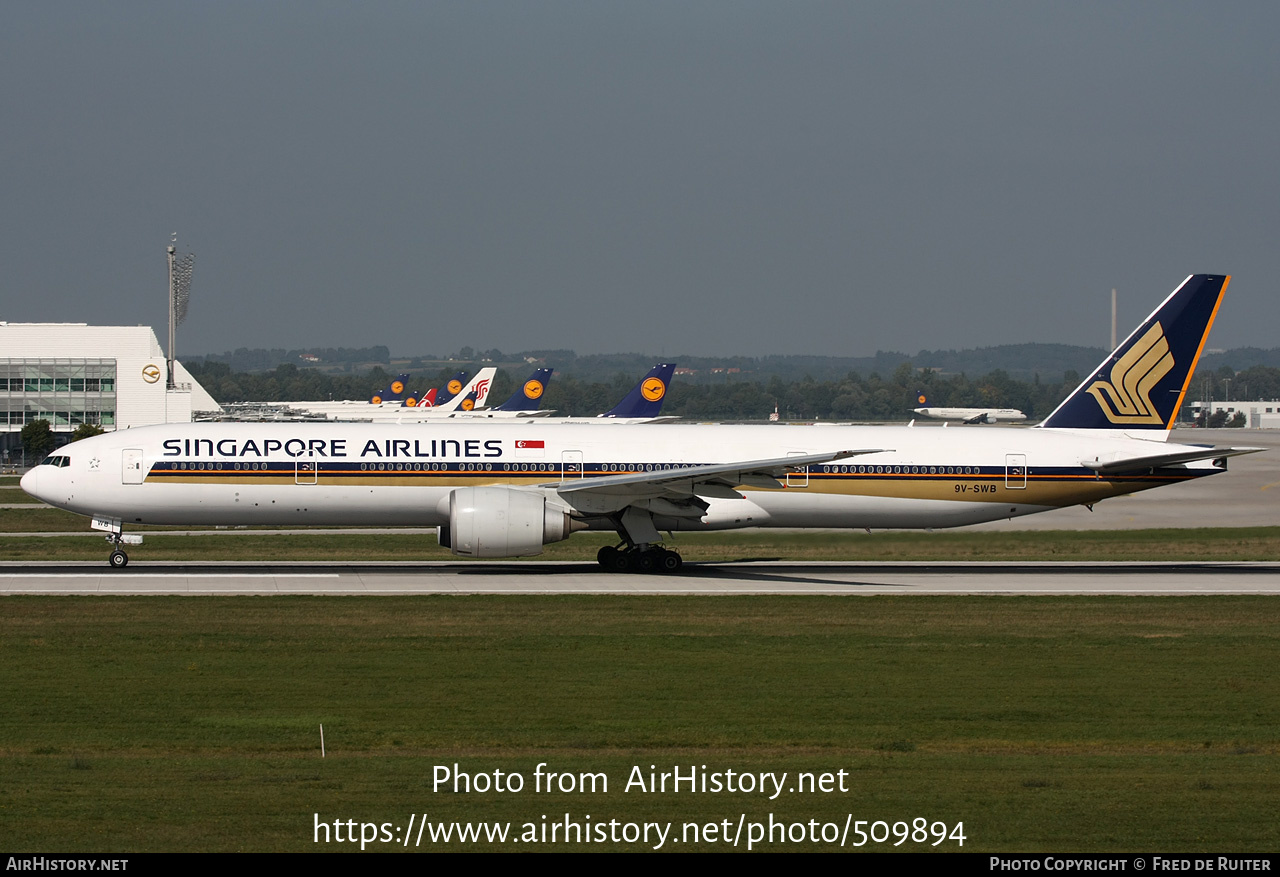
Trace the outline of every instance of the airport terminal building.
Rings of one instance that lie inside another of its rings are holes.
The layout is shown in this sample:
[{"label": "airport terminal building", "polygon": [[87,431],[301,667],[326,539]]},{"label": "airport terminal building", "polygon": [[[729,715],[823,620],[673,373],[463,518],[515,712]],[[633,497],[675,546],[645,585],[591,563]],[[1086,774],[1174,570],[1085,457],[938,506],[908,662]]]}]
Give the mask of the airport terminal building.
[{"label": "airport terminal building", "polygon": [[1259,400],[1257,401],[1227,401],[1206,403],[1199,401],[1190,403],[1191,414],[1193,421],[1207,408],[1211,414],[1221,411],[1233,416],[1238,413],[1243,413],[1246,417],[1245,428],[1280,429],[1280,400]]},{"label": "airport terminal building", "polygon": [[47,420],[62,444],[81,423],[97,424],[107,431],[145,425],[191,421],[196,412],[218,412],[222,409],[180,364],[176,362],[175,389],[167,388],[165,355],[152,328],[145,326],[94,326],[72,323],[0,323],[0,459],[21,463],[20,432],[25,424],[41,419]]}]

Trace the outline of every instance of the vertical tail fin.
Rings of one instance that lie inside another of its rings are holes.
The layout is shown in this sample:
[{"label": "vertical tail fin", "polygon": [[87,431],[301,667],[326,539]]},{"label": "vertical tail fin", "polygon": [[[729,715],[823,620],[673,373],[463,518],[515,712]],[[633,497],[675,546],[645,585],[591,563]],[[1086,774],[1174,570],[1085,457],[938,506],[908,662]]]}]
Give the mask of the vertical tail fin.
[{"label": "vertical tail fin", "polygon": [[425,393],[419,392],[411,392],[406,395],[402,402],[402,407],[430,407],[434,398],[435,390],[431,389]]},{"label": "vertical tail fin", "polygon": [[547,368],[539,368],[516,390],[508,400],[493,410],[504,411],[535,411],[539,408],[554,369]]},{"label": "vertical tail fin", "polygon": [[661,410],[672,375],[676,367],[676,363],[663,363],[655,366],[630,392],[616,407],[599,416],[611,418],[634,418],[657,417]]},{"label": "vertical tail fin", "polygon": [[[487,367],[481,369],[466,385],[462,387],[449,399],[443,402],[438,401],[433,407],[442,411],[469,410],[483,406],[496,371],[495,367]],[[448,389],[452,389],[454,381],[450,381]]]},{"label": "vertical tail fin", "polygon": [[435,407],[441,406],[451,401],[455,396],[461,392],[467,381],[468,373],[465,371],[460,371],[453,376],[443,387],[439,388],[437,397],[433,403]]},{"label": "vertical tail fin", "polygon": [[384,402],[399,401],[403,398],[409,376],[407,373],[402,373],[392,380],[387,387],[380,392],[373,395],[370,400],[370,404],[380,404]]},{"label": "vertical tail fin", "polygon": [[1098,368],[1039,425],[1046,428],[1152,430],[1168,431],[1172,427],[1187,392],[1196,365],[1231,277],[1202,274],[1189,276]]}]

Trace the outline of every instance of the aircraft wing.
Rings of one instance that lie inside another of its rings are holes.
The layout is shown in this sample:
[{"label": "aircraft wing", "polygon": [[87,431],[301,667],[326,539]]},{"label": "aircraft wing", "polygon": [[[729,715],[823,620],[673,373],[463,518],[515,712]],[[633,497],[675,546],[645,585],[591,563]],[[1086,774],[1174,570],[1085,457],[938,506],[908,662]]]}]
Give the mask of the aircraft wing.
[{"label": "aircraft wing", "polygon": [[988,412],[982,411],[962,421],[966,424],[978,424],[987,422]]},{"label": "aircraft wing", "polygon": [[1259,447],[1242,447],[1234,448],[1212,447],[1203,447],[1192,450],[1180,451],[1141,457],[1110,460],[1082,460],[1080,464],[1101,474],[1108,474],[1162,467],[1203,460],[1214,460],[1232,456],[1254,453],[1267,449]]},{"label": "aircraft wing", "polygon": [[699,488],[706,484],[723,489],[743,485],[775,489],[784,486],[777,479],[806,466],[826,463],[859,455],[879,453],[885,449],[859,449],[750,461],[695,466],[597,477],[554,484],[559,494],[588,494],[638,498],[669,493],[691,495],[702,492]]}]

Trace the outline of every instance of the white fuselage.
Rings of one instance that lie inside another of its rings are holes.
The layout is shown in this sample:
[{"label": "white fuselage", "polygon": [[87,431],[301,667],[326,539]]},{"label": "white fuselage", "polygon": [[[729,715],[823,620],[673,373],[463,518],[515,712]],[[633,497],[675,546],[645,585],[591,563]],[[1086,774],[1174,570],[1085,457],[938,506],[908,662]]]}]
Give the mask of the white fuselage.
[{"label": "white fuselage", "polygon": [[[66,465],[36,467],[22,479],[25,491],[54,506],[124,524],[219,525],[443,525],[449,520],[449,496],[458,488],[496,485],[551,492],[564,481],[662,469],[872,448],[884,450],[814,467],[788,476],[782,489],[742,489],[707,497],[708,509],[700,518],[654,518],[660,529],[725,529],[742,527],[927,528],[960,526],[1080,504],[1218,472],[1222,467],[1203,461],[1125,475],[1100,475],[1081,462],[1136,457],[1175,450],[1179,447],[1113,432],[1033,429],[966,430],[904,427],[672,424],[598,426],[537,420],[514,423],[194,423],[137,428],[83,440],[58,451]],[[592,528],[609,529],[609,522],[584,510],[581,517]]]},{"label": "white fuselage", "polygon": [[1014,409],[954,408],[931,407],[915,408],[914,413],[928,418],[955,421],[967,421],[993,423],[1005,422],[1009,423],[1026,421],[1026,416],[1022,411]]}]

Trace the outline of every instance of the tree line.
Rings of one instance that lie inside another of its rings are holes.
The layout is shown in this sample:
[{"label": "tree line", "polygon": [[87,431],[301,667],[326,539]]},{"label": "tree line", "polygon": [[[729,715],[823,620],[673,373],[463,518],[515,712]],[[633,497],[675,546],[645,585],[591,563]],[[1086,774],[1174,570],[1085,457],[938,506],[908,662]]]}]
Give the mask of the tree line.
[{"label": "tree line", "polygon": [[[775,409],[783,420],[898,421],[909,419],[920,391],[927,395],[931,406],[1017,408],[1033,421],[1044,418],[1081,382],[1081,374],[1069,369],[1054,380],[1042,380],[1039,374],[1021,381],[998,369],[978,377],[916,369],[907,361],[886,375],[851,372],[835,380],[786,380],[776,375],[761,381],[746,380],[718,385],[696,384],[674,378],[662,412],[693,420],[765,420]],[[218,402],[280,402],[338,399],[367,399],[389,383],[394,375],[379,366],[359,374],[330,374],[286,363],[266,372],[235,372],[226,363],[206,362],[187,365],[190,372]],[[542,406],[563,415],[590,416],[610,409],[635,385],[641,374],[619,372],[607,380],[594,380],[556,374],[550,384]],[[1257,366],[1238,372],[1224,366],[1194,378],[1186,400],[1238,398],[1280,400],[1280,367]],[[443,385],[456,370],[465,368],[474,373],[481,363],[455,363],[446,369],[412,371],[408,389],[417,393]],[[489,405],[500,404],[526,375],[512,367],[499,369],[491,390]]]}]

